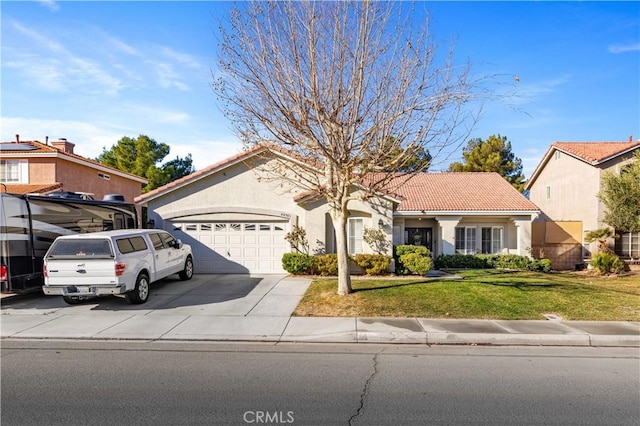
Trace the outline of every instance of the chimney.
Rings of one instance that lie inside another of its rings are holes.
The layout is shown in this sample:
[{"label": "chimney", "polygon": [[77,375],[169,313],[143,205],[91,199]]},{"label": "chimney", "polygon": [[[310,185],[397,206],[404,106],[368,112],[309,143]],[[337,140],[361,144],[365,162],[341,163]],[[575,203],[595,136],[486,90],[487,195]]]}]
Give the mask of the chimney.
[{"label": "chimney", "polygon": [[16,134],[16,143],[19,143],[20,142],[20,138],[19,134]]},{"label": "chimney", "polygon": [[49,137],[47,136],[45,136],[45,145],[49,145]]},{"label": "chimney", "polygon": [[57,149],[70,154],[73,154],[73,151],[75,144],[68,142],[66,138],[58,138],[60,139],[56,141],[52,141],[52,146]]},{"label": "chimney", "polygon": [[629,142],[632,143],[633,141],[633,136],[631,135],[629,135]]}]

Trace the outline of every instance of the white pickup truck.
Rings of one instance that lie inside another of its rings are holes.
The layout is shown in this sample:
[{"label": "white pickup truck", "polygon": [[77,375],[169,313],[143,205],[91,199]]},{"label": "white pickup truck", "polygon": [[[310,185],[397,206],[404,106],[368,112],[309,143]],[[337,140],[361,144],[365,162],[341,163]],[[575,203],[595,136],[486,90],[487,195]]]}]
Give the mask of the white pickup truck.
[{"label": "white pickup truck", "polygon": [[139,304],[148,301],[150,283],[154,282],[177,273],[182,280],[190,280],[193,274],[193,260],[191,247],[174,238],[170,233],[160,230],[147,229],[145,230],[119,230],[62,236],[57,238],[44,256],[44,281],[43,292],[47,295],[62,295],[66,303],[75,304],[86,299],[102,295],[124,294],[130,303]]}]

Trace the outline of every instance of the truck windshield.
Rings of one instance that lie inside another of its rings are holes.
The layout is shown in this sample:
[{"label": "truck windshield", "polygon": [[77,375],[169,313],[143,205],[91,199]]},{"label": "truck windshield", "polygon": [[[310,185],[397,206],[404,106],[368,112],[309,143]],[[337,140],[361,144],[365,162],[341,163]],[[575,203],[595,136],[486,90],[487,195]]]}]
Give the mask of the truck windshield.
[{"label": "truck windshield", "polygon": [[81,240],[59,240],[54,243],[51,248],[48,255],[49,258],[58,257],[112,257],[112,251],[108,240],[102,239],[83,239]]}]

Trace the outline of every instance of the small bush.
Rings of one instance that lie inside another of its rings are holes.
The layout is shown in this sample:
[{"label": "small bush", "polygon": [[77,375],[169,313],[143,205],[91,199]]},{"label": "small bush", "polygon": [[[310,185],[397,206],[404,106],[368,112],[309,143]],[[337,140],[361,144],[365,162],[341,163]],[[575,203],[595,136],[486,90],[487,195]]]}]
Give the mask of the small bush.
[{"label": "small bush", "polygon": [[532,259],[526,256],[522,256],[513,254],[503,254],[501,255],[496,255],[490,256],[489,261],[493,268],[499,268],[504,269],[523,270],[530,270],[530,266],[533,261]]},{"label": "small bush", "polygon": [[391,262],[391,257],[385,255],[379,254],[356,254],[354,261],[367,275],[379,275],[384,274],[387,270]]},{"label": "small bush", "polygon": [[604,252],[599,252],[594,255],[589,263],[598,273],[603,274],[618,273],[624,271],[624,262],[620,260],[618,256],[612,253]]},{"label": "small bush", "polygon": [[411,273],[420,275],[424,275],[430,270],[432,266],[432,262],[429,256],[421,255],[417,253],[408,253],[400,257],[400,259],[404,267],[406,267]]},{"label": "small bush", "polygon": [[315,264],[315,268],[318,274],[324,276],[338,276],[338,263],[337,254],[325,254],[323,255],[314,256],[316,260]]},{"label": "small bush", "polygon": [[296,275],[307,274],[311,274],[315,268],[316,261],[315,257],[307,254],[301,253],[285,253],[282,258],[282,265],[284,270],[292,274]]},{"label": "small bush", "polygon": [[537,259],[533,261],[532,262],[529,270],[537,272],[543,272],[547,273],[551,271],[552,265],[550,259],[544,258],[540,259]]},{"label": "small bush", "polygon": [[400,275],[415,274],[423,275],[432,268],[432,263],[429,250],[425,246],[403,245],[399,245],[394,248],[394,253],[396,261],[396,274]]}]

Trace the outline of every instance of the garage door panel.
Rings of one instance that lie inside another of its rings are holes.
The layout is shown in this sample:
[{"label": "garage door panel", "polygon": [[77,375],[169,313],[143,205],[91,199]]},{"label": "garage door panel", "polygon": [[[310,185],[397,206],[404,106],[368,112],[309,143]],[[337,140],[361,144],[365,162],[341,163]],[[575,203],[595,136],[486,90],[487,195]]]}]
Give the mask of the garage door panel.
[{"label": "garage door panel", "polygon": [[246,244],[255,244],[258,242],[257,237],[257,235],[247,235],[243,236],[243,243]]},{"label": "garage door panel", "polygon": [[[185,240],[192,239],[196,272],[203,273],[245,273],[249,272],[260,273],[284,272],[281,262],[282,255],[290,250],[288,243],[284,239],[288,224],[284,222],[202,222],[200,223],[175,223],[176,228],[186,233]],[[196,240],[200,244],[193,244]]]}]

